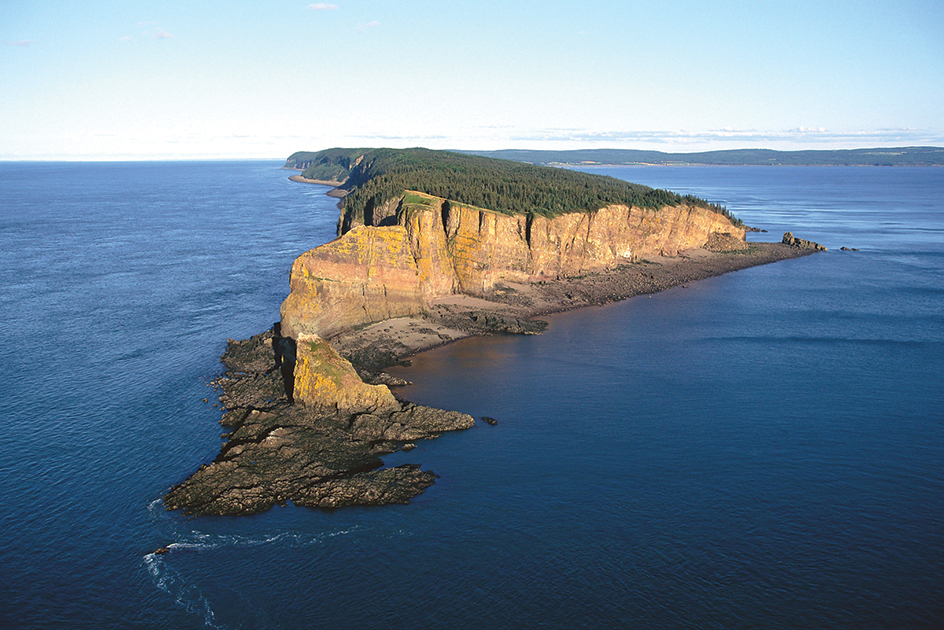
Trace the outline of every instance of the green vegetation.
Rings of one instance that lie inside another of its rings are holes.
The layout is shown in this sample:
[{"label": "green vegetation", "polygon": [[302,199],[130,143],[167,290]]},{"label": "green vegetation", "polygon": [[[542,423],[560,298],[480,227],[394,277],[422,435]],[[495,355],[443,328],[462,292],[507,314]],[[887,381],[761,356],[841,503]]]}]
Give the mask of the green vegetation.
[{"label": "green vegetation", "polygon": [[325,151],[315,152],[296,152],[287,159],[285,167],[302,169],[304,178],[326,181],[336,181],[340,182],[345,180],[359,157],[367,153],[371,149],[330,149]]},{"label": "green vegetation", "polygon": [[[670,205],[687,204],[703,207],[722,214],[739,224],[724,208],[689,195],[683,196],[610,177],[467,154],[423,149],[332,149],[316,153],[295,153],[288,159],[287,166],[306,166],[303,175],[309,178],[344,182],[341,187],[349,192],[344,201],[345,225],[374,215],[374,209],[412,190],[505,214],[554,216],[566,213],[595,211],[607,206],[619,204],[655,210]],[[423,203],[422,198],[412,194],[409,203]]]},{"label": "green vegetation", "polygon": [[403,198],[403,205],[419,205],[428,206],[432,204],[432,198],[411,192],[407,192]]}]

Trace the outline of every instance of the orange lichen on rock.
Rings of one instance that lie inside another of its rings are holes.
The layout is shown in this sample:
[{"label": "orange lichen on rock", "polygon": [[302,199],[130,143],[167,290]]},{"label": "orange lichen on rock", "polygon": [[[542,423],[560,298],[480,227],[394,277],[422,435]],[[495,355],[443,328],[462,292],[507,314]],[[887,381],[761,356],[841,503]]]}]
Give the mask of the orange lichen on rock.
[{"label": "orange lichen on rock", "polygon": [[342,358],[326,341],[315,335],[302,335],[297,338],[297,356],[294,375],[295,383],[295,398],[305,404],[331,408],[342,413],[390,413],[400,410],[400,406],[386,385],[368,385],[363,382],[349,361]]}]

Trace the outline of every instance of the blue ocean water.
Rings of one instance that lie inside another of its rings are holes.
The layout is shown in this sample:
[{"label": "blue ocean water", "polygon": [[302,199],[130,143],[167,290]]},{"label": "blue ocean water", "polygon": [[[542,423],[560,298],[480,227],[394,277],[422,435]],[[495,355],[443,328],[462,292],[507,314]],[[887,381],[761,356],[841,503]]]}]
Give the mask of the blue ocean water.
[{"label": "blue ocean water", "polygon": [[787,230],[831,247],[827,253],[750,269],[618,304],[555,315],[544,336],[470,339],[419,356],[402,373],[416,383],[402,392],[416,401],[498,418],[499,423],[445,436],[388,461],[421,463],[442,477],[410,506],[324,511],[287,507],[249,518],[190,518],[163,510],[160,495],[219,452],[219,413],[207,381],[217,373],[225,339],[258,333],[277,319],[294,256],[333,237],[338,211],[322,187],[292,184],[277,162],[75,164],[0,163],[0,399],[6,420],[0,448],[0,527],[0,626],[14,628],[937,628],[944,625],[944,185],[942,169],[653,167],[587,169],[720,202],[751,225],[770,230],[750,237],[776,241]]}]

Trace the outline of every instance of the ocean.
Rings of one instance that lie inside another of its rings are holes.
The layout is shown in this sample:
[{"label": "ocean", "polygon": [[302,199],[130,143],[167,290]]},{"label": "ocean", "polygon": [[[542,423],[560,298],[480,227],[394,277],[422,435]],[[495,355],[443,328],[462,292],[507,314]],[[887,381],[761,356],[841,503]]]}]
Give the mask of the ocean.
[{"label": "ocean", "polygon": [[0,398],[5,418],[0,450],[0,628],[385,628],[944,628],[944,207],[944,169],[809,167],[597,167],[581,169],[707,198],[766,232],[748,238],[779,241],[785,231],[829,246],[828,252],[741,271],[628,301],[553,315],[545,335],[464,340],[417,356],[396,373],[416,383],[401,391],[413,401],[499,419],[387,457],[388,464],[418,463],[440,475],[435,485],[409,505],[322,511],[289,506],[248,518],[194,518],[163,510],[161,495],[219,452],[221,427],[210,380],[219,373],[226,340],[259,333],[276,321],[295,256],[334,237],[338,211],[326,188],[292,183],[278,161],[133,163],[0,163]]}]

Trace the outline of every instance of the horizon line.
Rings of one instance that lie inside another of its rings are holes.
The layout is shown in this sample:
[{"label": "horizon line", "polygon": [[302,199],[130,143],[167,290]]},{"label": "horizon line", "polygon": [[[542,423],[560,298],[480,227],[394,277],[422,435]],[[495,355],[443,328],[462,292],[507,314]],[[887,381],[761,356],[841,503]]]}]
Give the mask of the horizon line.
[{"label": "horizon line", "polygon": [[[944,146],[932,145],[898,145],[894,146],[875,146],[835,149],[810,148],[802,149],[778,149],[750,147],[688,151],[670,151],[655,149],[638,149],[611,147],[560,149],[529,149],[515,148],[493,149],[430,149],[462,153],[532,152],[537,153],[568,153],[602,151],[640,152],[671,155],[699,155],[717,153],[731,153],[741,151],[771,152],[780,154],[801,153],[829,153],[885,150],[883,151],[926,149],[944,151]],[[301,149],[285,157],[247,156],[212,156],[196,157],[174,156],[129,156],[125,157],[105,156],[65,157],[0,157],[0,163],[30,162],[39,163],[132,162],[224,162],[247,161],[276,161],[285,160],[296,152],[310,152],[315,153],[326,149],[311,151]],[[335,146],[328,149],[341,148],[397,148],[380,146],[372,147],[345,147]],[[409,148],[428,148],[419,146]]]}]

